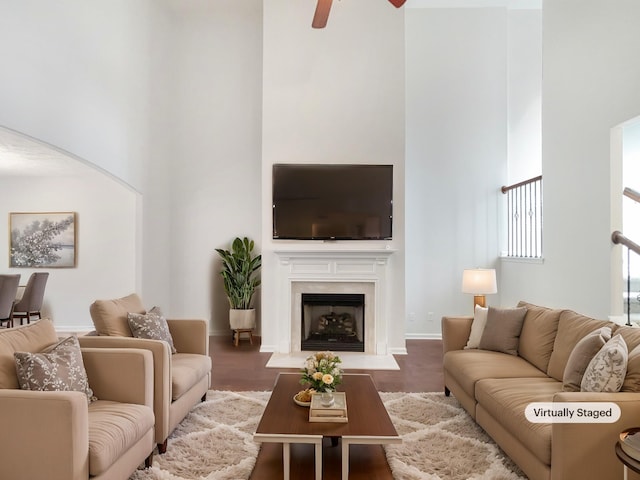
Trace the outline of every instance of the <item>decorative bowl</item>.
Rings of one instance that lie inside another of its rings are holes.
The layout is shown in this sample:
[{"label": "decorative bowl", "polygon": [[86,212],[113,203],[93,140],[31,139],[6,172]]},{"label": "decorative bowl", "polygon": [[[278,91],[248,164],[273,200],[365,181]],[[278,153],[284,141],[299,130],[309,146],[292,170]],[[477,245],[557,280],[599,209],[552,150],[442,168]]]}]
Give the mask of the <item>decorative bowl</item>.
[{"label": "decorative bowl", "polygon": [[309,407],[311,403],[312,402],[303,402],[299,400],[298,399],[298,393],[293,396],[293,398],[294,402],[298,405],[304,407]]}]

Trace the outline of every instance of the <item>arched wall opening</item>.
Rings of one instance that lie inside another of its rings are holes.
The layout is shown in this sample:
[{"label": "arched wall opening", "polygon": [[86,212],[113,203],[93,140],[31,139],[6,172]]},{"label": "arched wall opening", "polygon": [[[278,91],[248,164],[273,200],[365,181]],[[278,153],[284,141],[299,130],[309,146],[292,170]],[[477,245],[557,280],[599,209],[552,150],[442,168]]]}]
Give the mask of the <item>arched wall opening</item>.
[{"label": "arched wall opening", "polygon": [[[31,272],[44,270],[50,273],[45,293],[43,316],[51,318],[60,332],[84,332],[94,329],[89,313],[89,305],[98,298],[110,298],[123,291],[139,291],[140,275],[140,224],[142,195],[134,189],[88,162],[56,147],[12,130],[0,126],[0,216],[5,216],[6,221],[0,221],[0,252],[4,252],[5,261],[0,262],[0,273],[21,274],[21,284],[25,284]],[[17,268],[9,266],[9,216],[10,212],[76,212],[76,266],[72,268]]]}]

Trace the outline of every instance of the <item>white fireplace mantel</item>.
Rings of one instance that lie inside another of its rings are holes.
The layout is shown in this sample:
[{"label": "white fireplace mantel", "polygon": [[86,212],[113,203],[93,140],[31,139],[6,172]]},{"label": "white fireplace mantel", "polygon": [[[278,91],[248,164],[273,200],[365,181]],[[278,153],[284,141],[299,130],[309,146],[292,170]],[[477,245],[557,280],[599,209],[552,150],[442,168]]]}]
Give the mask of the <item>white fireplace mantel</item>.
[{"label": "white fireplace mantel", "polygon": [[300,303],[301,292],[343,292],[359,293],[352,289],[358,289],[366,295],[365,318],[365,354],[388,355],[389,302],[388,298],[391,287],[389,275],[387,274],[389,257],[396,251],[392,249],[327,249],[288,249],[274,250],[278,258],[278,316],[279,343],[277,350],[281,353],[300,352]]},{"label": "white fireplace mantel", "polygon": [[378,263],[386,263],[388,259],[396,250],[388,249],[356,249],[358,250],[345,249],[276,249],[275,252],[278,256],[282,265],[291,261],[295,262],[304,259],[318,259],[352,260],[356,259],[363,260],[372,260]]}]

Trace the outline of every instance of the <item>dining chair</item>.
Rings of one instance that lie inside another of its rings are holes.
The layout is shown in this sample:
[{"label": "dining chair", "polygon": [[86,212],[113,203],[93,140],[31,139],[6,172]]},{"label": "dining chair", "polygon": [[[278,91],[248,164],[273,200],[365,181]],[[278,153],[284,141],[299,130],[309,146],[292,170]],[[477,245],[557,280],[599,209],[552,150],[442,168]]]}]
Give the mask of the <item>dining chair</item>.
[{"label": "dining chair", "polygon": [[21,299],[16,302],[13,310],[12,319],[14,320],[19,318],[21,326],[25,318],[29,324],[31,319],[34,316],[41,319],[41,310],[43,302],[45,288],[49,274],[48,272],[33,272],[29,278],[26,285]]},{"label": "dining chair", "polygon": [[20,274],[4,274],[0,276],[0,326],[6,322],[8,328],[13,326],[12,314],[20,279]]}]

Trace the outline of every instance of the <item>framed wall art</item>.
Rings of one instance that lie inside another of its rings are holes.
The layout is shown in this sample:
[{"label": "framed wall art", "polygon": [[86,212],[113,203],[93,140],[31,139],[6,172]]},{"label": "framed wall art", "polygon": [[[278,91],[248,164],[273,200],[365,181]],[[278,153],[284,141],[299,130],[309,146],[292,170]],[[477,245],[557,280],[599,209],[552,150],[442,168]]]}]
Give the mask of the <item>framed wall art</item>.
[{"label": "framed wall art", "polygon": [[20,268],[72,268],[76,266],[76,212],[10,212],[9,217],[9,230],[10,234],[9,249],[9,266]]}]

